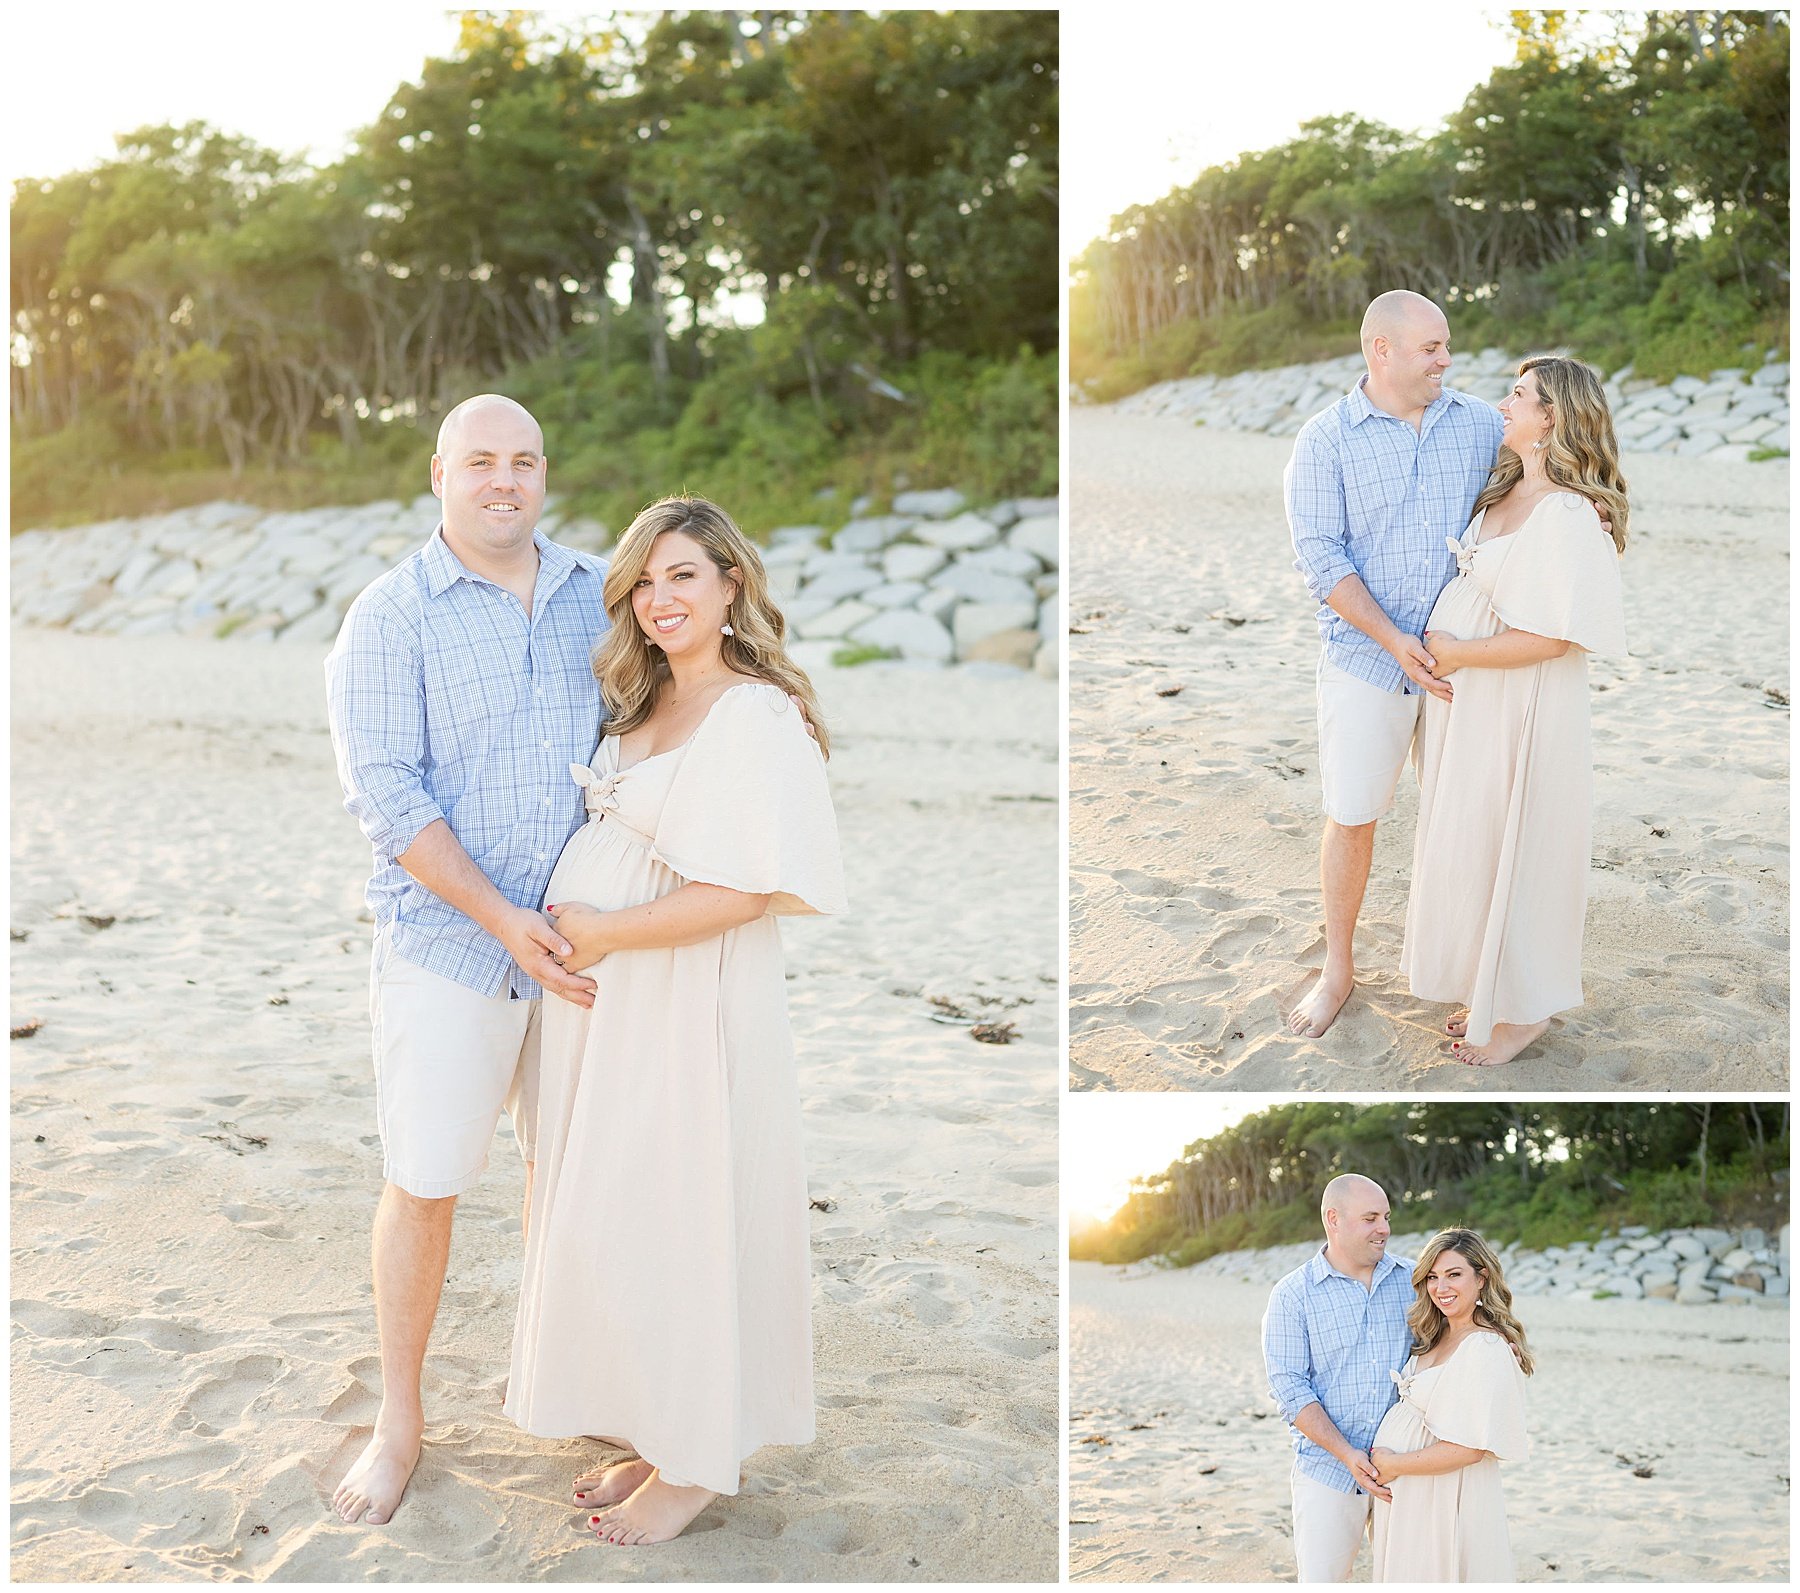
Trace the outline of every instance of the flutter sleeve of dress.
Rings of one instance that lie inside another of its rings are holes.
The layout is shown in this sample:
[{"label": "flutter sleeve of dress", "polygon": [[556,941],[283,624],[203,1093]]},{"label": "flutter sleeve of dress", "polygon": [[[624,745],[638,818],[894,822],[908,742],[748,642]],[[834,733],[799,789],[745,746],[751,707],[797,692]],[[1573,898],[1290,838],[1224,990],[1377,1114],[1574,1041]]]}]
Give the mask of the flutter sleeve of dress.
[{"label": "flutter sleeve of dress", "polygon": [[1436,1439],[1490,1452],[1501,1461],[1523,1460],[1529,1448],[1525,1425],[1524,1376],[1508,1343],[1496,1333],[1478,1332],[1457,1351],[1432,1390],[1425,1422]]},{"label": "flutter sleeve of dress", "polygon": [[1495,582],[1491,605],[1501,620],[1511,628],[1570,642],[1589,652],[1620,656],[1627,652],[1619,558],[1610,535],[1601,528],[1592,504],[1577,494],[1559,492],[1548,501],[1534,523],[1519,530]]},{"label": "flutter sleeve of dress", "polygon": [[654,853],[683,879],[771,897],[768,912],[782,916],[842,912],[845,902],[838,838],[823,757],[793,702],[777,686],[747,685],[730,689],[716,702],[688,748],[673,779],[654,837]]}]

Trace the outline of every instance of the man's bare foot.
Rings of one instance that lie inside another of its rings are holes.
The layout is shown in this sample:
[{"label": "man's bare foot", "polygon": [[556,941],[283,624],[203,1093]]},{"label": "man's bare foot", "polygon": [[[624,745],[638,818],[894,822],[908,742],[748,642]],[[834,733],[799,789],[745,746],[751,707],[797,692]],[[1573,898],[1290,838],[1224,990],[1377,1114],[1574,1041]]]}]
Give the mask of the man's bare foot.
[{"label": "man's bare foot", "polygon": [[648,1461],[635,1457],[630,1459],[612,1462],[576,1477],[572,1483],[576,1504],[595,1509],[625,1501],[652,1473],[655,1469]]},{"label": "man's bare foot", "polygon": [[370,1441],[338,1487],[333,1498],[333,1508],[345,1522],[379,1525],[389,1522],[402,1497],[419,1459],[422,1425],[395,1424],[385,1428],[378,1422]]},{"label": "man's bare foot", "polygon": [[1337,1017],[1354,988],[1354,972],[1340,973],[1328,965],[1321,973],[1313,986],[1288,1015],[1289,1032],[1309,1038],[1318,1038],[1325,1034]]},{"label": "man's bare foot", "polygon": [[590,1528],[603,1542],[624,1545],[647,1545],[670,1541],[682,1532],[718,1495],[698,1486],[678,1487],[664,1482],[654,1472],[627,1499],[588,1519]]},{"label": "man's bare foot", "polygon": [[1496,1024],[1489,1042],[1481,1046],[1473,1046],[1459,1042],[1454,1048],[1458,1059],[1475,1066],[1494,1066],[1510,1062],[1548,1030],[1549,1019],[1528,1025]]},{"label": "man's bare foot", "polygon": [[1446,1033],[1454,1038],[1460,1039],[1466,1036],[1469,1013],[1468,1008],[1457,1009],[1446,1022],[1445,1027]]}]

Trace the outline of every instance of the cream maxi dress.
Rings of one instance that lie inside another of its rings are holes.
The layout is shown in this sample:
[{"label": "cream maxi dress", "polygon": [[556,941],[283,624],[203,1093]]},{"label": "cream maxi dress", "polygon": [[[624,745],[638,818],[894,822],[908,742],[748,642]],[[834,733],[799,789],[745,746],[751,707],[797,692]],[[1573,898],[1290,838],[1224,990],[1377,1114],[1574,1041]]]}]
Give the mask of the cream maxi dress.
[{"label": "cream maxi dress", "polygon": [[1382,1420],[1372,1446],[1408,1453],[1442,1440],[1489,1452],[1479,1462],[1439,1475],[1398,1477],[1392,1484],[1392,1502],[1372,1500],[1372,1580],[1379,1582],[1510,1582],[1516,1579],[1500,1481],[1500,1462],[1521,1460],[1527,1452],[1523,1375],[1506,1340],[1494,1332],[1472,1332],[1443,1363],[1421,1370],[1412,1356],[1394,1377],[1400,1396]]},{"label": "cream maxi dress", "polygon": [[669,1480],[735,1494],[742,1460],[765,1444],[804,1444],[813,1438],[807,1193],[778,915],[842,910],[841,866],[823,759],[792,702],[777,687],[746,683],[723,692],[687,744],[620,769],[618,738],[604,738],[590,769],[570,765],[585,790],[589,820],[566,844],[545,897],[612,910],[644,903],[695,880],[771,897],[768,916],[691,947],[615,952],[585,971],[598,985],[592,1012],[547,994],[542,1019],[538,1159],[505,1414],[544,1438],[606,1433],[626,1439]]},{"label": "cream maxi dress", "polygon": [[1469,1006],[1468,1039],[1478,1045],[1491,1040],[1494,1023],[1532,1023],[1582,1003],[1580,970],[1591,840],[1592,766],[1587,652],[1621,655],[1626,651],[1618,554],[1586,498],[1556,492],[1541,500],[1515,532],[1482,540],[1485,510],[1453,541],[1459,571],[1438,597],[1427,627],[1470,641],[1517,628],[1574,643],[1561,657],[1518,668],[1462,668],[1452,676],[1453,702],[1427,696],[1417,755],[1421,797],[1401,966],[1414,996]]}]

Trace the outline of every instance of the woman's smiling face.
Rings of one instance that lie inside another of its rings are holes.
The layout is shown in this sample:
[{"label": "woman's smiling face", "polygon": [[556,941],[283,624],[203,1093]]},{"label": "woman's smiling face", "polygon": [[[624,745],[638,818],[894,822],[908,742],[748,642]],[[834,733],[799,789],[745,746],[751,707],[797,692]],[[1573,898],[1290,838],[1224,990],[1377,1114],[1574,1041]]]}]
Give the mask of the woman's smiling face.
[{"label": "woman's smiling face", "polygon": [[1426,1293],[1451,1325],[1458,1325],[1471,1320],[1484,1283],[1483,1274],[1463,1254],[1447,1248],[1439,1256],[1425,1279]]},{"label": "woman's smiling face", "polygon": [[704,655],[719,648],[729,605],[738,584],[722,571],[696,539],[680,531],[667,531],[656,537],[632,593],[633,612],[644,635],[672,658]]},{"label": "woman's smiling face", "polygon": [[1540,440],[1548,437],[1551,427],[1551,412],[1538,390],[1535,371],[1526,371],[1519,376],[1510,394],[1498,406],[1505,423],[1502,439],[1503,445],[1521,455],[1529,453]]}]

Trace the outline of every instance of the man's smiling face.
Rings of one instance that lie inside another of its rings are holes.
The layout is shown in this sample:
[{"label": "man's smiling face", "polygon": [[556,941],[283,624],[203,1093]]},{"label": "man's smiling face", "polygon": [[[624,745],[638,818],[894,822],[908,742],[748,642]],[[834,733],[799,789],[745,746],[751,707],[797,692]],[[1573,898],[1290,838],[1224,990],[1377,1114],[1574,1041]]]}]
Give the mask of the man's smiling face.
[{"label": "man's smiling face", "polygon": [[1396,397],[1422,408],[1439,397],[1452,362],[1449,329],[1445,317],[1435,306],[1422,302],[1411,309],[1388,342],[1387,380]]},{"label": "man's smiling face", "polygon": [[544,506],[546,473],[541,431],[529,413],[514,403],[497,401],[475,405],[456,418],[442,450],[432,461],[432,487],[442,501],[446,536],[478,555],[507,555],[531,540]]},{"label": "man's smiling face", "polygon": [[1351,1265],[1370,1268],[1383,1257],[1390,1230],[1390,1207],[1384,1192],[1372,1182],[1359,1181],[1340,1197],[1328,1223],[1328,1232],[1336,1249]]}]

